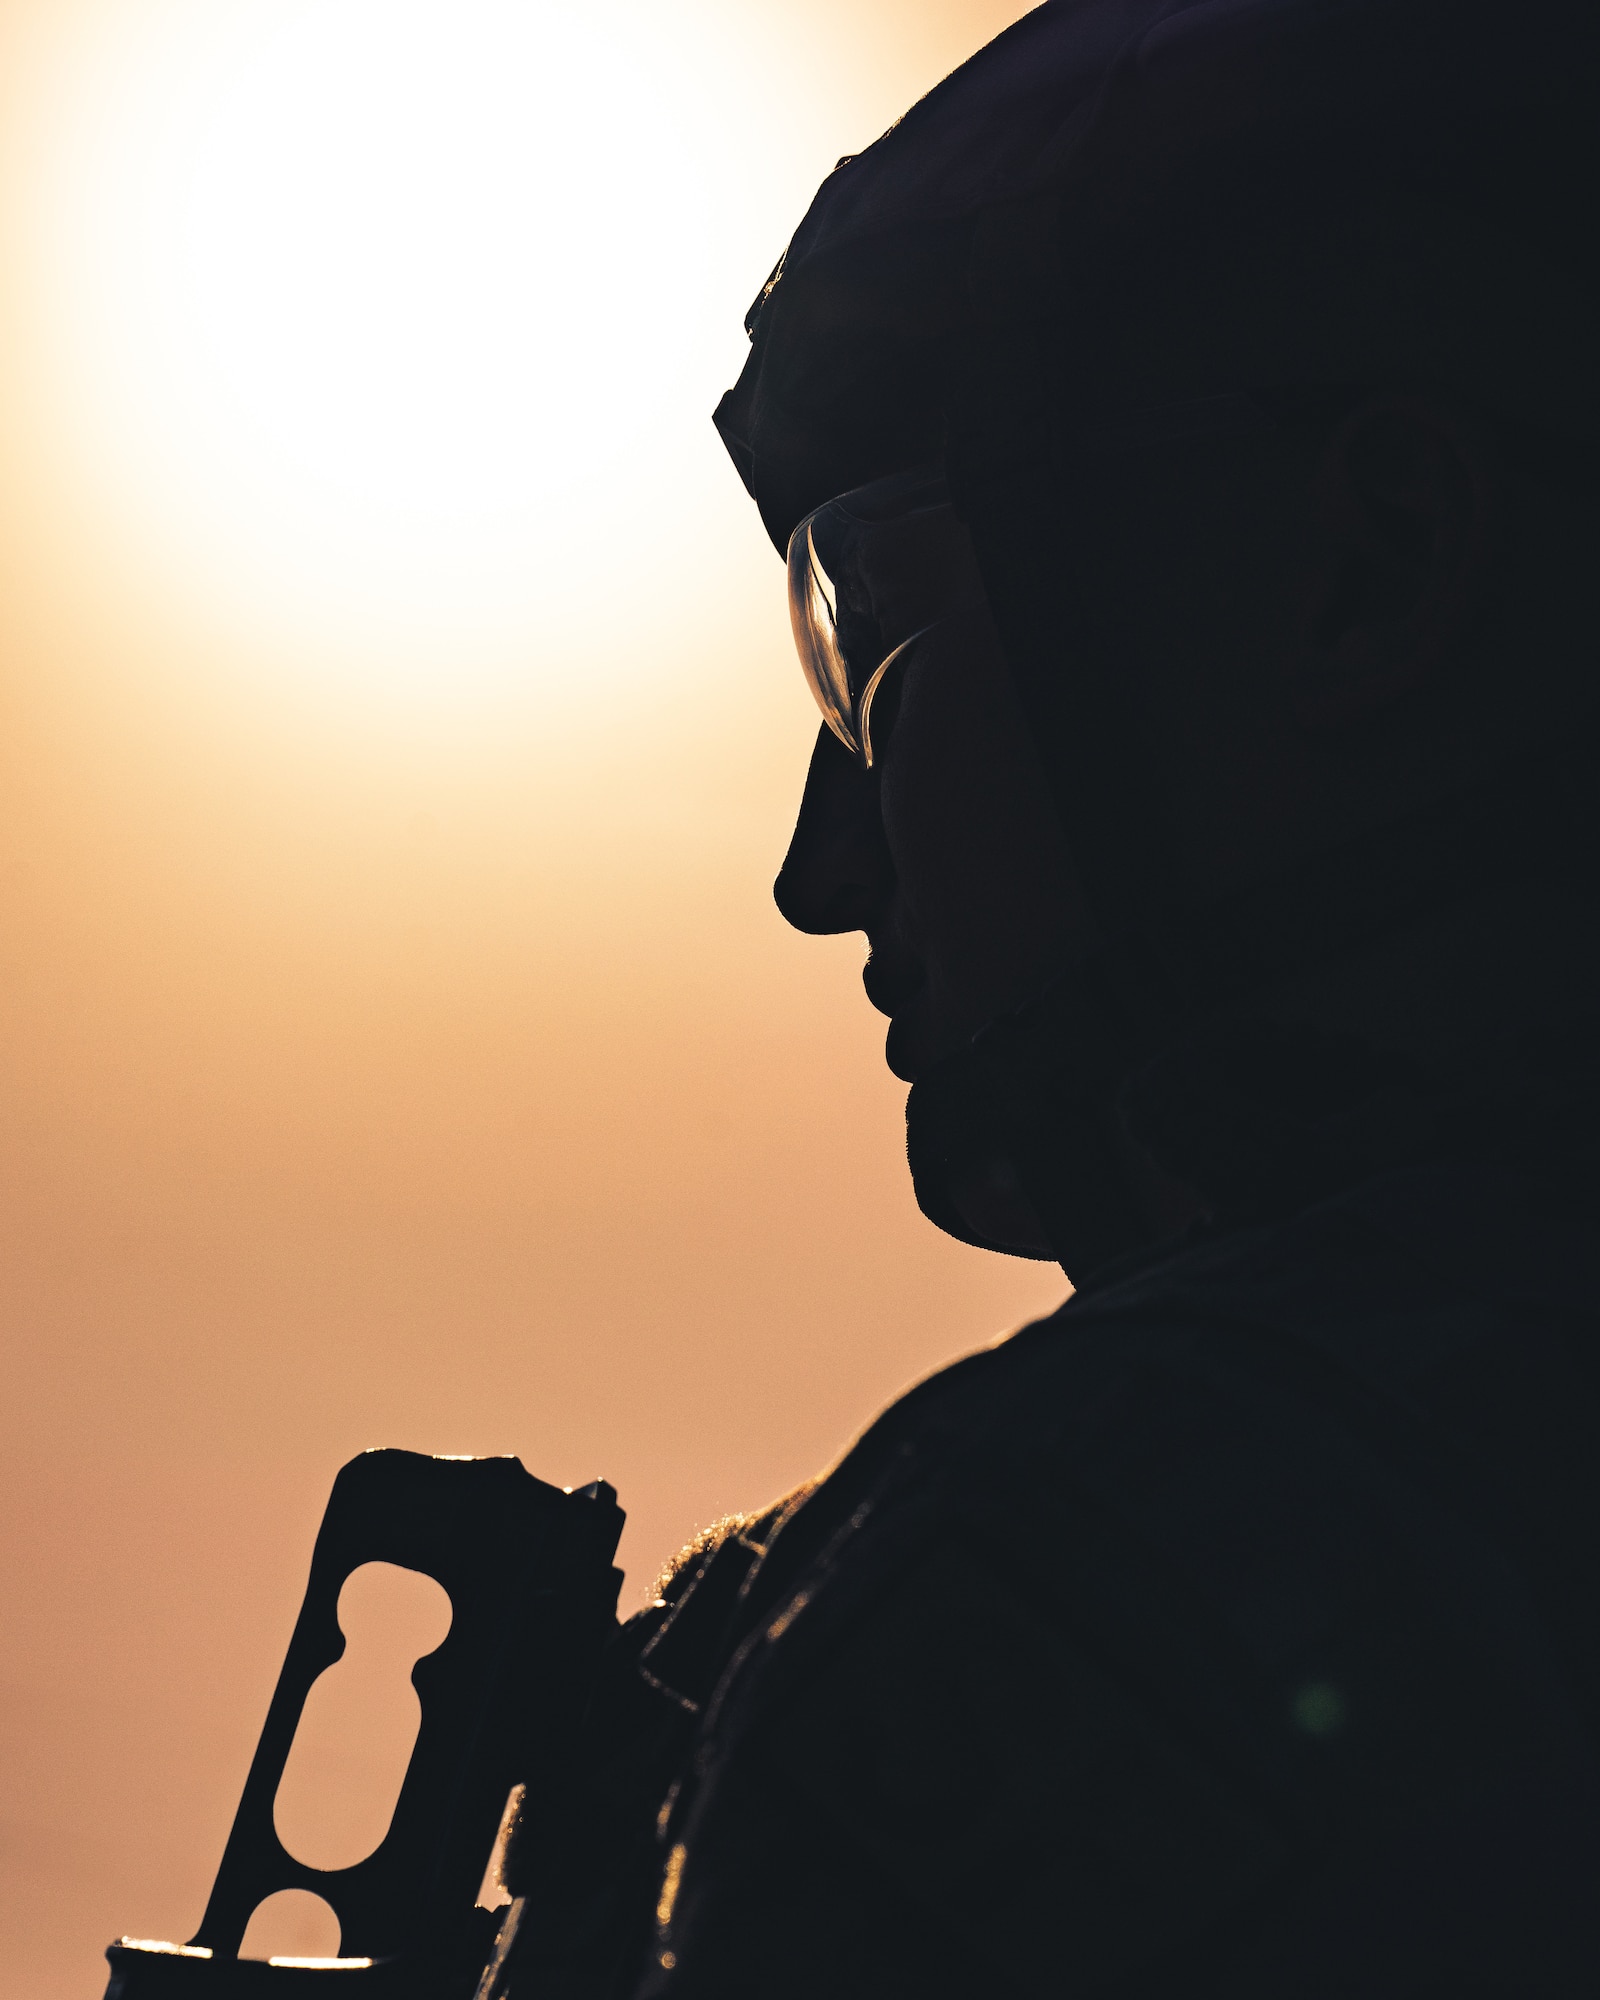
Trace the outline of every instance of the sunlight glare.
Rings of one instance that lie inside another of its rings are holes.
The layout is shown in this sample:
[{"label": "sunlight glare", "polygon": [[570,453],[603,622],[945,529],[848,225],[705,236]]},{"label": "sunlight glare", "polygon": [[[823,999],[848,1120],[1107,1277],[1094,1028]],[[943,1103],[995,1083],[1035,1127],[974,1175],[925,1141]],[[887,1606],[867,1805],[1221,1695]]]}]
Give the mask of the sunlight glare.
[{"label": "sunlight glare", "polygon": [[66,102],[38,232],[54,278],[57,374],[80,469],[121,549],[177,594],[203,598],[228,632],[358,694],[409,687],[426,702],[460,694],[463,679],[539,675],[605,596],[621,538],[639,535],[645,460],[666,458],[673,424],[706,417],[688,373],[702,321],[706,178],[694,147],[706,66],[672,43],[665,11],[633,0],[141,0],[80,32],[62,79]]}]

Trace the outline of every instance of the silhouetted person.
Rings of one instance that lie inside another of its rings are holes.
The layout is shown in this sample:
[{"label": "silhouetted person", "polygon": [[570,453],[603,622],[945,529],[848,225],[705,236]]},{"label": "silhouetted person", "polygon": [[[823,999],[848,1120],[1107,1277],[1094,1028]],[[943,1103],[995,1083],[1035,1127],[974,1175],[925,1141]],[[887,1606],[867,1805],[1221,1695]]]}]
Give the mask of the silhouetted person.
[{"label": "silhouetted person", "polygon": [[881,1417],[819,1482],[697,1552],[613,1648],[592,1717],[582,1803],[564,1854],[520,1859],[530,1909],[507,1990],[523,1996],[1218,1996],[1246,2000],[1600,1992],[1600,1375],[1593,1273],[1600,1174],[1599,733],[1600,376],[1594,12],[1575,2],[1054,0],[996,41],[827,182],[751,317],[752,359],[718,423],[789,569],[797,642],[825,715],[777,900],[804,931],[866,931],[925,1211],[967,1241],[1061,1262],[1078,1289],[1062,1312],[928,1381]]}]

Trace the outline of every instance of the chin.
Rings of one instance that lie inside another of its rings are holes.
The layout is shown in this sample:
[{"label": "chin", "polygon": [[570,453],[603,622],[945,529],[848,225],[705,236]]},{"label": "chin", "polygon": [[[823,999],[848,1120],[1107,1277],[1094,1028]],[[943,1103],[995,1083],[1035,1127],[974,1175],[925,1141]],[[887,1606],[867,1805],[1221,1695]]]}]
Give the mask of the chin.
[{"label": "chin", "polygon": [[1006,1151],[994,1143],[994,1133],[982,1130],[987,1121],[962,1115],[963,1109],[941,1093],[915,1084],[906,1103],[908,1158],[918,1205],[931,1222],[959,1240],[981,1248],[1039,1261],[1057,1261],[1057,1255]]},{"label": "chin", "polygon": [[948,1189],[949,1199],[969,1229],[968,1240],[1011,1255],[1042,1261],[1055,1261],[1056,1256],[1037,1213],[1023,1191],[1011,1160],[998,1154],[953,1175]]}]

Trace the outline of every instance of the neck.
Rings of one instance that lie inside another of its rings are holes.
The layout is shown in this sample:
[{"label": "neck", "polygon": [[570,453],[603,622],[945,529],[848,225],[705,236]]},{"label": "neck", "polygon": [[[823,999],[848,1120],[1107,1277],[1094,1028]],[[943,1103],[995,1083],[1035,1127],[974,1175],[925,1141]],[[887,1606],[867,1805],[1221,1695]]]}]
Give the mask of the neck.
[{"label": "neck", "polygon": [[1565,884],[1527,880],[1459,900],[1424,920],[1368,942],[1262,993],[1259,1010],[1264,1016],[1356,1038],[1434,1069],[1452,1069],[1520,1039],[1589,1021],[1600,1025],[1600,945],[1593,902]]},{"label": "neck", "polygon": [[1600,1121],[1600,954],[1591,904],[1570,887],[1531,881],[1460,899],[1424,920],[1350,948],[1336,959],[1263,990],[1130,1079],[1121,1104],[1158,1185],[1186,1190],[1195,1206],[1223,1219],[1289,1210],[1391,1167],[1469,1152],[1576,1161],[1595,1149]]}]

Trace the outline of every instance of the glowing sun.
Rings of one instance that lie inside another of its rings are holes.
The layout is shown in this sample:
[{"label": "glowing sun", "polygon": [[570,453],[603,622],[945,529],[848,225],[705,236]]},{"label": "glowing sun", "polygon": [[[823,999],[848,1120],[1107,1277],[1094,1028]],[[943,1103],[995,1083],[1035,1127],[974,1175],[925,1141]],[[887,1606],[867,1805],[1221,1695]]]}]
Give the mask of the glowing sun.
[{"label": "glowing sun", "polygon": [[615,538],[636,530],[641,470],[688,407],[685,370],[701,321],[705,175],[694,148],[706,66],[672,41],[666,9],[625,0],[145,0],[100,14],[64,63],[40,220],[57,332],[55,366],[81,462],[139,560],[224,608],[229,619],[349,675],[443,683],[464,670],[502,672],[553,631],[576,629],[615,563]]}]

